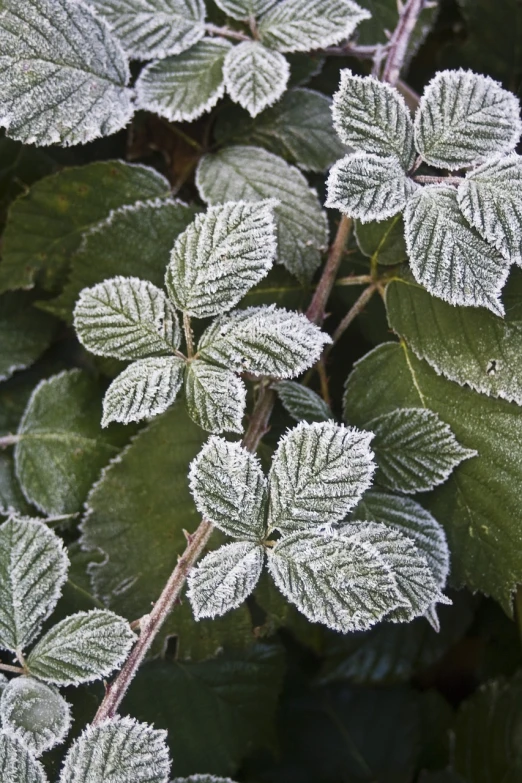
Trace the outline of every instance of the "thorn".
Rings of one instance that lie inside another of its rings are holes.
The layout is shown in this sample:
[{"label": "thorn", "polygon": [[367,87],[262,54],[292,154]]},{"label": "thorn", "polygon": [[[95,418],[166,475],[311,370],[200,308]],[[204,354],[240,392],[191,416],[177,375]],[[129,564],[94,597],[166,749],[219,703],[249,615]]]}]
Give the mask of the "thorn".
[{"label": "thorn", "polygon": [[404,13],[405,5],[405,4],[404,0],[397,0],[397,8],[399,16],[400,16]]},{"label": "thorn", "polygon": [[390,40],[392,36],[392,33],[387,29],[385,29],[384,32],[385,35],[388,40]]},{"label": "thorn", "polygon": [[193,537],[194,536],[187,531],[188,530],[183,529],[183,533],[186,540],[188,544],[192,543]]}]

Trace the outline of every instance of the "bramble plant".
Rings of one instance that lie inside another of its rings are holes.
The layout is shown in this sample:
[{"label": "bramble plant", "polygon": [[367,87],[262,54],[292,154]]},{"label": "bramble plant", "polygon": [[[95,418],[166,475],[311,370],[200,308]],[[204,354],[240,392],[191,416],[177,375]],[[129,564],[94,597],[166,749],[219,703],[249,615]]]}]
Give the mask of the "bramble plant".
[{"label": "bramble plant", "polygon": [[[519,80],[518,43],[484,1],[359,0],[0,0],[0,612],[0,768],[4,783],[230,783],[340,783],[479,783],[522,780],[520,645],[514,620],[522,627],[522,451],[522,226]],[[511,16],[522,21],[520,2],[504,0]]]}]

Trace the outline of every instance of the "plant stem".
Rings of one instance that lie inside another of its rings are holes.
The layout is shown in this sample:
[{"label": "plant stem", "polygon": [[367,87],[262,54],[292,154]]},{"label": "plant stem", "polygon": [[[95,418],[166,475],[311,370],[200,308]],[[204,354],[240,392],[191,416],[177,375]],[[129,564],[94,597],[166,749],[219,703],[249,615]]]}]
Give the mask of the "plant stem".
[{"label": "plant stem", "polygon": [[5,436],[0,437],[0,448],[6,448],[10,446],[14,445],[19,441],[19,436],[15,434],[10,434]]},{"label": "plant stem", "polygon": [[190,360],[194,355],[194,350],[193,335],[190,316],[184,312],[183,315],[183,325],[186,343],[187,352],[187,356]]},{"label": "plant stem", "polygon": [[235,40],[246,41],[250,41],[253,39],[246,34],[239,31],[237,31],[225,26],[220,27],[209,23],[205,25],[206,32],[212,34],[230,38]]},{"label": "plant stem", "polygon": [[410,39],[418,20],[419,16],[425,5],[425,0],[407,0],[400,14],[399,20],[389,42],[387,55],[382,75],[381,80],[395,86],[399,79],[401,70],[405,60]]},{"label": "plant stem", "polygon": [[334,344],[337,342],[352,322],[363,310],[377,289],[377,285],[373,284],[365,289],[339,324],[333,334],[332,338]]},{"label": "plant stem", "polygon": [[309,307],[306,314],[309,320],[317,325],[321,325],[325,317],[325,308],[336,279],[337,274],[352,227],[352,220],[344,215],[341,218],[334,241],[330,249],[327,261]]},{"label": "plant stem", "polygon": [[418,175],[413,177],[413,180],[418,183],[427,185],[432,184],[441,184],[453,186],[457,187],[464,182],[464,177],[454,177],[450,176],[446,177],[442,176]]},{"label": "plant stem", "polygon": [[344,57],[349,56],[363,60],[367,59],[372,60],[382,48],[385,52],[389,44],[381,45],[360,45],[352,43],[348,43],[343,46],[331,47],[322,50],[322,54],[329,56],[335,56]]},{"label": "plant stem", "polygon": [[5,671],[10,673],[21,674],[26,674],[26,670],[23,668],[16,666],[0,663],[0,670]]},{"label": "plant stem", "polygon": [[260,441],[268,429],[268,425],[275,401],[275,391],[265,382],[263,382],[246,432],[243,438],[242,443],[243,447],[254,454]]},{"label": "plant stem", "polygon": [[373,279],[371,275],[361,275],[357,276],[350,276],[342,278],[338,278],[335,282],[335,286],[343,286],[362,285],[366,285],[372,283]]},{"label": "plant stem", "polygon": [[328,379],[326,371],[325,360],[323,355],[317,364],[317,369],[319,377],[321,390],[321,395],[325,403],[331,408],[331,399],[329,390]]}]

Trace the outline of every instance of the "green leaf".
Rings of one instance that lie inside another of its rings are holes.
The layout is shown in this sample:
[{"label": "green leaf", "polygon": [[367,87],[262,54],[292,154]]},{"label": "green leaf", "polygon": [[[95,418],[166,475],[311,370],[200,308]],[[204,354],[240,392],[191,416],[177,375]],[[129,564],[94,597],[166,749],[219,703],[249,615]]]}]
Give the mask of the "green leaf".
[{"label": "green leaf", "polygon": [[64,741],[70,727],[71,719],[69,706],[56,689],[30,677],[23,676],[11,680],[2,693],[0,708],[3,730],[20,741],[36,756]]},{"label": "green leaf", "polygon": [[246,396],[246,389],[243,381],[232,372],[200,360],[190,361],[186,374],[185,389],[188,410],[193,421],[207,431],[215,433],[228,432],[236,432],[241,433],[243,429],[242,422],[245,410]]},{"label": "green leaf", "polygon": [[226,89],[232,100],[247,110],[252,117],[256,116],[267,107],[275,103],[285,91],[289,79],[290,69],[287,61],[283,55],[264,46],[257,41],[244,41],[233,47],[226,55],[223,71]]},{"label": "green leaf", "polygon": [[34,758],[26,747],[16,738],[0,732],[0,765],[5,783],[47,783],[47,779],[42,765]]},{"label": "green leaf", "polygon": [[0,295],[0,380],[6,380],[16,371],[31,365],[49,346],[55,333],[56,323],[54,319],[44,313],[39,312],[32,305],[33,296],[24,292],[13,292]]},{"label": "green leaf", "polygon": [[167,180],[151,168],[139,165],[131,165],[118,161],[94,162],[79,168],[69,168],[39,181],[13,203],[9,211],[3,242],[3,257],[0,267],[0,291],[32,287],[38,277],[46,290],[53,290],[62,281],[72,255],[79,247],[83,234],[107,218],[111,210],[144,199],[168,196],[170,188]]},{"label": "green leaf", "polygon": [[275,387],[278,396],[286,411],[297,421],[318,422],[326,421],[333,418],[332,411],[325,401],[315,392],[302,384],[292,381],[281,381]]},{"label": "green leaf", "polygon": [[0,514],[7,514],[11,512],[23,514],[21,515],[31,514],[31,507],[26,501],[21,489],[15,473],[14,459],[11,454],[5,453],[0,453]]},{"label": "green leaf", "polygon": [[252,17],[256,17],[262,15],[273,4],[273,0],[215,0],[217,6],[220,8],[229,16],[240,21],[247,21]]},{"label": "green leaf", "polygon": [[320,263],[322,250],[327,247],[328,237],[326,217],[315,192],[311,190],[304,176],[296,169],[277,156],[260,148],[240,145],[228,147],[217,153],[204,156],[199,164],[196,176],[196,183],[201,196],[207,203],[213,204],[242,199],[257,201],[274,198],[280,202],[274,209],[278,238],[278,259],[302,281],[309,281]]},{"label": "green leaf", "polygon": [[355,227],[355,235],[358,246],[362,253],[371,258],[372,263],[386,265],[397,265],[408,260],[404,236],[404,227],[402,215],[398,215],[383,221],[364,223],[356,220]]}]

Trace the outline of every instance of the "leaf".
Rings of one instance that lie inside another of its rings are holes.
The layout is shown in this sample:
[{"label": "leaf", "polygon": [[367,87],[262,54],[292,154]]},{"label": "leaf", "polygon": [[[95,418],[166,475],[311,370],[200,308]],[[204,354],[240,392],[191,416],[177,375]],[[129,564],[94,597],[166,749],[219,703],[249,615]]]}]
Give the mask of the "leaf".
[{"label": "leaf", "polygon": [[273,209],[277,227],[279,262],[283,264],[302,281],[308,282],[320,263],[322,249],[326,248],[328,241],[328,232],[325,214],[320,205],[315,191],[311,190],[305,178],[296,168],[289,165],[279,157],[259,148],[239,145],[228,147],[218,153],[204,156],[199,163],[196,176],[196,183],[202,199],[208,203],[213,204],[242,199],[257,201],[273,198],[281,202]]},{"label": "leaf", "polygon": [[180,55],[164,59],[156,60],[145,67],[141,72],[136,84],[138,108],[153,112],[173,122],[180,121],[191,122],[212,109],[224,94],[223,65],[226,54],[231,48],[231,44],[223,38],[206,38],[198,42]]},{"label": "leaf", "polygon": [[49,346],[55,333],[56,323],[54,319],[44,313],[39,312],[32,305],[33,297],[24,292],[13,292],[0,295],[0,381],[6,380],[16,371],[25,368],[33,363]]},{"label": "leaf", "polygon": [[193,421],[207,431],[215,433],[228,432],[243,432],[242,421],[245,412],[246,394],[246,389],[243,381],[232,372],[228,370],[213,366],[204,361],[194,360],[189,363],[186,375],[186,383],[185,387],[188,411]]},{"label": "leaf", "polygon": [[393,157],[380,157],[376,155],[364,153],[354,153],[343,158],[332,167],[327,182],[328,194],[325,206],[338,209],[343,213],[364,222],[389,218],[403,210],[410,196],[415,192],[416,186],[405,174],[398,160]]},{"label": "leaf", "polygon": [[104,397],[102,427],[106,427],[112,421],[118,421],[124,424],[149,418],[162,413],[173,403],[183,382],[185,363],[182,359],[173,356],[143,359],[134,362],[128,367],[111,383]]},{"label": "leaf", "polygon": [[332,113],[334,126],[342,142],[354,150],[399,159],[404,170],[409,170],[415,159],[415,152],[413,140],[413,125],[409,111],[403,98],[395,88],[370,76],[361,77],[346,69],[341,71],[340,86],[333,99]]},{"label": "leaf", "polygon": [[74,324],[78,338],[87,350],[98,355],[130,360],[175,353],[181,338],[177,316],[172,305],[161,290],[147,281],[138,278],[117,276],[82,291],[78,299],[74,312]]},{"label": "leaf", "polygon": [[301,422],[281,438],[274,456],[269,477],[269,529],[277,529],[284,533],[295,531],[311,531],[315,528],[327,528],[344,517],[358,502],[365,491],[371,484],[374,469],[373,454],[369,447],[373,434],[342,426],[330,421],[323,423],[308,424]]},{"label": "leaf", "polygon": [[265,534],[265,512],[267,496],[266,482],[258,458],[250,453],[238,443],[231,443],[212,435],[191,464],[189,474],[190,488],[199,513],[222,531],[233,537],[256,542],[262,540]]},{"label": "leaf", "polygon": [[448,186],[436,185],[419,189],[409,200],[404,214],[406,243],[412,271],[416,280],[432,294],[451,304],[472,307],[483,306],[498,315],[503,315],[504,310],[499,297],[509,271],[509,265],[498,252],[484,241],[476,230],[469,226],[458,207],[456,190]]},{"label": "leaf", "polygon": [[3,730],[17,739],[36,756],[64,741],[70,728],[71,718],[69,705],[60,695],[57,690],[33,678],[25,676],[12,679],[2,693],[0,708]]},{"label": "leaf", "polygon": [[487,162],[468,174],[458,189],[458,204],[465,217],[477,230],[486,241],[494,245],[499,252],[510,261],[522,267],[522,235],[520,227],[522,220],[522,202],[520,196],[520,190],[522,183],[522,165],[520,156],[513,154],[508,156]]},{"label": "leaf", "polygon": [[239,21],[246,21],[253,17],[257,17],[265,13],[273,4],[275,0],[215,0],[217,6],[223,10],[227,15]]},{"label": "leaf", "polygon": [[281,96],[286,88],[290,72],[288,63],[283,55],[264,46],[257,41],[244,41],[233,47],[226,55],[223,71],[226,89],[232,100],[246,109],[253,118],[267,107],[275,103]]},{"label": "leaf", "polygon": [[316,422],[326,421],[333,418],[332,412],[329,406],[317,393],[299,383],[291,381],[281,381],[275,387],[278,396],[286,411],[297,421]]},{"label": "leaf", "polygon": [[42,765],[37,761],[20,741],[14,737],[10,736],[3,732],[0,732],[0,765],[5,783],[47,783],[47,779]]},{"label": "leaf", "polygon": [[165,278],[168,293],[177,308],[198,319],[218,314],[231,308],[238,303],[248,290],[265,276],[273,263],[277,248],[272,203],[266,201],[259,203],[239,201],[208,208],[206,215],[198,215],[190,226],[179,236],[174,245]]},{"label": "leaf", "polygon": [[67,577],[69,560],[61,539],[42,522],[34,519],[17,518],[12,515],[0,528],[0,647],[14,652],[24,649],[39,633],[42,623],[49,617],[56,605]]},{"label": "leaf", "polygon": [[283,378],[294,377],[299,375],[318,360],[325,344],[331,343],[331,339],[303,315],[271,306],[234,311],[219,318],[203,333],[198,346],[198,355],[203,359],[223,365],[234,371]]},{"label": "leaf", "polygon": [[204,36],[205,6],[202,0],[88,0],[96,12],[106,20],[130,57],[143,60],[154,58],[162,58],[184,52]]},{"label": "leaf", "polygon": [[383,221],[364,223],[356,221],[355,226],[355,237],[359,248],[363,254],[371,258],[372,263],[386,265],[397,265],[408,260],[404,236],[404,226],[402,215],[398,215]]},{"label": "leaf", "polygon": [[134,110],[131,102],[132,92],[126,88],[130,77],[128,62],[123,51],[106,23],[81,2],[72,5],[66,0],[25,0],[22,4],[17,0],[3,0],[0,24],[0,125],[4,126],[9,136],[28,144],[48,145],[58,143],[65,145],[84,144],[100,136],[112,134],[124,127],[130,120]]},{"label": "leaf", "polygon": [[140,165],[132,165],[119,161],[96,162],[80,167],[67,168],[34,184],[27,192],[13,203],[9,211],[3,242],[3,257],[0,266],[0,291],[11,289],[32,287],[38,277],[46,290],[53,290],[62,280],[71,257],[78,248],[84,234],[108,217],[111,210],[150,198],[167,197],[170,189],[168,181],[153,169]]},{"label": "leaf", "polygon": [[374,548],[349,538],[345,539],[309,530],[302,530],[281,539],[268,554],[268,568],[278,588],[311,622],[320,622],[332,629],[344,633],[367,629],[401,604],[394,577],[389,567]]},{"label": "leaf", "polygon": [[519,102],[515,96],[502,88],[499,83],[489,77],[462,70],[439,72],[430,82],[423,93],[415,119],[415,142],[418,150],[426,162],[437,167],[452,170],[462,168],[497,154],[512,152],[516,146],[522,131]]},{"label": "leaf", "polygon": [[359,23],[371,15],[351,0],[298,0],[283,0],[269,10],[263,17],[259,26],[260,38],[265,45],[278,51],[289,52],[308,51],[328,47],[350,37]]},{"label": "leaf", "polygon": [[166,731],[155,729],[130,717],[116,717],[94,726],[88,726],[73,744],[65,758],[60,777],[60,783],[126,783],[130,778],[136,783],[167,783],[170,770],[170,761],[166,741]]},{"label": "leaf", "polygon": [[240,541],[225,545],[207,555],[190,573],[188,579],[188,594],[196,620],[206,617],[220,616],[232,609],[239,607],[253,591],[259,579],[264,564],[264,549],[258,543]]}]

